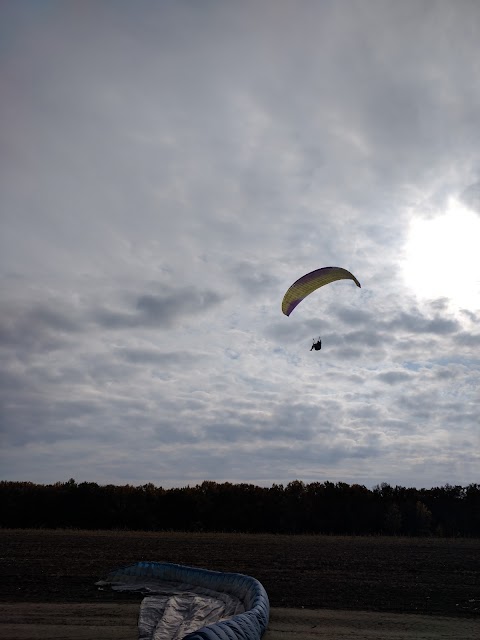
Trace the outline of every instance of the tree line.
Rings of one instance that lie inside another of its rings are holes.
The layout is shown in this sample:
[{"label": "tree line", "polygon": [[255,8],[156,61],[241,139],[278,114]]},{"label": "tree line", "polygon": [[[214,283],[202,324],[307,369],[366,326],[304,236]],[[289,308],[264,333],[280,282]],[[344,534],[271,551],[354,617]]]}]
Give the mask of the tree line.
[{"label": "tree line", "polygon": [[286,485],[274,484],[270,487],[260,487],[253,484],[205,481],[195,486],[165,489],[149,483],[141,486],[100,485],[92,482],[77,483],[74,479],[44,486],[27,482],[0,481],[0,528],[64,528],[145,530],[152,531],[180,531],[275,533],[295,534],[306,533],[353,535],[461,536],[480,537],[480,484],[471,484],[465,487],[448,485],[427,489],[404,488],[383,483],[370,489],[358,484],[323,482],[305,483],[296,479]]}]

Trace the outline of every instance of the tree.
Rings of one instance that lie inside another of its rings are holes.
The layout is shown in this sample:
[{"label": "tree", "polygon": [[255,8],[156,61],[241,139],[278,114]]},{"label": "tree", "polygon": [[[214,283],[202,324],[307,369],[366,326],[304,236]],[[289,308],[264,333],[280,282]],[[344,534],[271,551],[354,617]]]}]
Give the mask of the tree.
[{"label": "tree", "polygon": [[432,521],[432,513],[426,506],[423,502],[417,500],[415,514],[416,518],[416,529],[417,535],[430,535],[431,531]]},{"label": "tree", "polygon": [[400,509],[396,503],[391,503],[387,508],[385,514],[384,521],[384,525],[385,529],[388,533],[393,535],[397,534],[401,531],[402,521],[402,517]]}]

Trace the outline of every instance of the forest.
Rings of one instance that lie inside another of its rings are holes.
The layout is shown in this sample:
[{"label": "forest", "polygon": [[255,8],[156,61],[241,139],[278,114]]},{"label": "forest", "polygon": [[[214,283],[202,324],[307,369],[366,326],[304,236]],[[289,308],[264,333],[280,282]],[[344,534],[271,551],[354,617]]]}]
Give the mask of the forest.
[{"label": "forest", "polygon": [[183,531],[301,534],[434,536],[439,537],[480,537],[480,484],[471,484],[465,487],[448,485],[427,489],[406,488],[383,483],[369,490],[364,485],[327,482],[305,483],[299,480],[263,488],[254,484],[205,481],[195,486],[165,489],[149,483],[141,486],[100,485],[93,482],[78,482],[71,480],[45,485],[28,482],[0,481],[0,528],[69,528],[94,530]]}]

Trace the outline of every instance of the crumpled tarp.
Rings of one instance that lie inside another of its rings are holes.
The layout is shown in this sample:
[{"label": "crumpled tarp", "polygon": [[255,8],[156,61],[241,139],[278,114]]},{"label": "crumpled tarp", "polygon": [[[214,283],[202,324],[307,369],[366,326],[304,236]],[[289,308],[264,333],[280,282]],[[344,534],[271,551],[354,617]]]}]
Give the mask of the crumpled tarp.
[{"label": "crumpled tarp", "polygon": [[222,639],[259,640],[268,626],[269,614],[268,597],[262,585],[254,578],[242,574],[218,572],[168,563],[141,562],[134,565],[112,571],[106,579],[95,583],[99,586],[109,585],[117,591],[140,591],[147,594],[141,604],[139,618],[139,640],[217,640]]}]

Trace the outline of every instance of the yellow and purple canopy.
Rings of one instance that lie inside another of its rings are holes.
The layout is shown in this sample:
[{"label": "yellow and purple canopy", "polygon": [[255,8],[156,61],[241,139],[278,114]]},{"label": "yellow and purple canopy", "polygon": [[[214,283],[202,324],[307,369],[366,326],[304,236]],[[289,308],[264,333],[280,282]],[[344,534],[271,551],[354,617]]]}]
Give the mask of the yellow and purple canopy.
[{"label": "yellow and purple canopy", "polygon": [[322,286],[337,280],[346,279],[352,279],[358,287],[362,287],[359,282],[352,273],[345,269],[338,267],[325,267],[313,271],[303,276],[293,283],[286,292],[282,302],[282,310],[285,315],[289,316],[293,310],[304,298],[317,289]]}]

